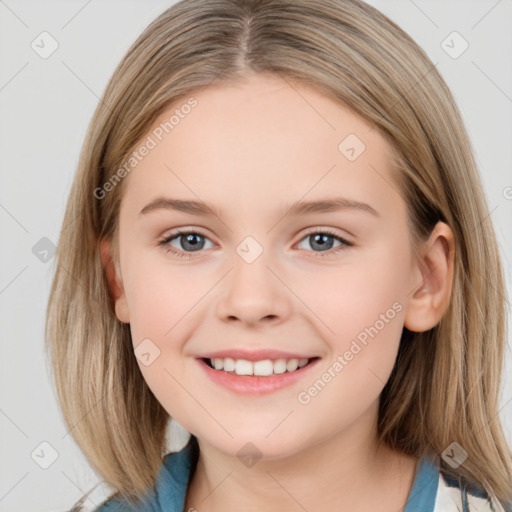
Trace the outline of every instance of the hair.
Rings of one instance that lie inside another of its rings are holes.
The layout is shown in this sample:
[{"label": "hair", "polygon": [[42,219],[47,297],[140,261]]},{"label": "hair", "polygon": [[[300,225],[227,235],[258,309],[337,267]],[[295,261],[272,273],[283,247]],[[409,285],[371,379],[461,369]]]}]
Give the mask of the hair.
[{"label": "hair", "polygon": [[240,84],[250,73],[269,73],[298,84],[308,85],[364,118],[384,137],[392,151],[394,176],[407,207],[411,246],[415,254],[440,220],[453,230],[455,245],[454,273],[449,305],[438,324],[425,332],[411,332],[404,327],[395,367],[381,394],[378,421],[378,440],[401,452],[419,457],[429,454],[439,455],[454,441],[468,453],[466,461],[455,470],[440,459],[443,473],[477,486],[504,503],[512,502],[512,458],[500,422],[498,405],[506,342],[505,286],[499,250],[468,134],[449,88],[428,56],[407,33],[376,9],[360,0],[181,0],[157,17],[133,44],[116,69],[94,113],[83,146],[60,233],[46,320],[45,349],[50,352],[58,399],[71,434],[96,471],[124,499],[137,504],[155,484],[166,449],[165,439],[169,416],[144,381],[134,355],[129,325],[118,322],[99,250],[100,240],[112,241],[111,257],[117,262],[118,217],[125,179],[101,199],[93,192],[111,180],[156,120],[170,105],[213,84]]}]

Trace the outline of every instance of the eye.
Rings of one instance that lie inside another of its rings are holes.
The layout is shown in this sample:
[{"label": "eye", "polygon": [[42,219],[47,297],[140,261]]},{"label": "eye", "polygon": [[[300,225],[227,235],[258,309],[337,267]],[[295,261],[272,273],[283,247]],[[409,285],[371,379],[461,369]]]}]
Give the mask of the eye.
[{"label": "eye", "polygon": [[[354,244],[338,236],[333,232],[328,229],[317,230],[309,232],[301,241],[305,240],[310,241],[311,247],[321,249],[318,251],[314,250],[316,256],[322,257],[331,255],[347,247],[353,246]],[[340,243],[336,248],[332,249],[333,244],[332,239],[340,241]]]},{"label": "eye", "polygon": [[[200,252],[205,246],[205,240],[210,240],[204,235],[195,231],[177,231],[169,235],[159,242],[158,245],[164,248],[166,252],[170,252],[179,257],[191,257],[193,252]],[[337,235],[328,229],[317,230],[308,233],[299,243],[305,240],[310,241],[311,247],[320,251],[314,250],[315,256],[323,257],[331,255],[345,248],[353,245],[352,243]],[[340,243],[336,248],[332,249],[333,243],[331,240],[336,240]],[[178,247],[172,244],[173,242],[177,243]]]},{"label": "eye", "polygon": [[[191,257],[186,253],[191,252],[197,252],[204,248],[205,243],[204,240],[208,240],[207,237],[195,231],[186,231],[188,232],[179,231],[171,234],[159,242],[159,246],[162,246],[167,252],[171,252],[177,256],[182,257]],[[178,248],[170,244],[174,241],[178,241]]]}]

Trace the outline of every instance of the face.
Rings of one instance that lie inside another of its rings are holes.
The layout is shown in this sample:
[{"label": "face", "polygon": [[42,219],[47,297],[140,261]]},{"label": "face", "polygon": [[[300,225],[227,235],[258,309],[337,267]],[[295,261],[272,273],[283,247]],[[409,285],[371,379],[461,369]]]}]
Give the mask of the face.
[{"label": "face", "polygon": [[[155,396],[172,417],[206,444],[233,456],[248,442],[252,442],[265,458],[281,458],[307,448],[339,433],[354,431],[375,420],[379,395],[395,363],[410,292],[417,283],[408,236],[406,206],[392,180],[388,146],[383,138],[360,117],[313,89],[268,75],[252,75],[244,84],[211,86],[193,95],[195,107],[180,110],[179,122],[166,132],[162,126],[188,99],[176,103],[159,118],[147,135],[156,143],[125,179],[119,219],[119,266],[123,292],[115,302],[118,319],[130,324],[134,348],[142,374]],[[227,372],[209,369],[199,357],[219,351],[274,350],[315,360],[299,370],[267,377],[227,376],[228,384],[211,376]],[[291,207],[296,203],[341,199],[365,203],[369,207],[298,210]],[[157,197],[209,203],[212,209],[202,213],[189,208],[175,209],[163,201],[148,207]],[[252,378],[251,389],[232,388]],[[272,379],[271,391],[261,392],[265,379]]]}]

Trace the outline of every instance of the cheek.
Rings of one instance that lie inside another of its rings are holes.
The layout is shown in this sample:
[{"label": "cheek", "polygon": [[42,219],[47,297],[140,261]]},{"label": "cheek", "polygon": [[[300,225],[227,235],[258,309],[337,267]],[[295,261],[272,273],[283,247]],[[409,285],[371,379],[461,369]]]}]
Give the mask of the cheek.
[{"label": "cheek", "polygon": [[[405,307],[404,301],[407,294],[406,258],[401,259],[387,247],[365,253],[356,253],[339,266],[328,271],[316,272],[314,278],[297,280],[294,289],[321,322],[315,322],[323,325],[321,334],[338,341],[335,345],[349,341],[367,328],[377,323],[377,328],[392,337],[401,332],[403,324],[403,316],[401,312]],[[383,330],[382,315],[386,326]]]},{"label": "cheek", "polygon": [[146,337],[153,337],[157,340],[164,340],[171,336],[173,330],[182,322],[186,323],[189,313],[197,302],[206,292],[211,278],[200,276],[189,267],[182,265],[166,265],[164,258],[159,262],[152,258],[143,256],[137,259],[135,266],[131,268],[129,286],[126,290],[130,315],[130,320],[134,342]]},{"label": "cheek", "polygon": [[404,279],[398,272],[392,258],[383,258],[379,267],[352,266],[341,271],[337,278],[325,279],[325,288],[329,291],[321,298],[317,298],[312,307],[329,329],[322,328],[322,334],[329,348],[329,355],[309,381],[305,383],[297,398],[301,411],[309,417],[311,423],[318,424],[316,418],[329,418],[332,431],[349,426],[355,418],[365,413],[372,404],[376,405],[379,396],[389,378],[396,360],[404,319],[403,291],[405,286]]},{"label": "cheek", "polygon": [[[300,292],[308,299],[307,304],[321,320],[321,334],[328,344],[330,351],[327,363],[319,369],[319,373],[330,372],[325,378],[334,383],[328,385],[332,393],[341,393],[344,403],[350,403],[354,400],[366,405],[377,397],[389,377],[395,362],[403,329],[407,288],[407,254],[402,258],[394,252],[391,244],[371,252],[371,256],[366,260],[364,255],[357,255],[350,265],[341,266],[329,275],[317,275],[311,283],[309,292],[304,289]],[[328,391],[324,396],[326,408],[333,397]],[[348,389],[352,391],[345,395]],[[359,390],[354,394],[353,389]]]},{"label": "cheek", "polygon": [[[139,367],[145,381],[157,399],[171,416],[182,416],[189,403],[190,397],[182,390],[185,383],[186,368],[182,356],[182,348],[188,339],[184,329],[188,329],[189,322],[194,312],[193,306],[200,296],[197,290],[188,286],[189,279],[176,270],[171,274],[169,267],[143,264],[142,260],[138,260],[139,264],[135,272],[131,274],[131,288],[126,290],[129,298],[130,326],[133,346]],[[140,356],[149,353],[145,358]]]},{"label": "cheek", "polygon": [[[170,413],[169,407],[180,411],[180,402],[184,394],[179,382],[183,382],[183,376],[187,371],[183,350],[191,333],[199,321],[200,302],[216,282],[211,271],[201,275],[185,265],[167,265],[162,261],[158,264],[152,259],[139,256],[132,263],[137,262],[130,269],[129,278],[125,289],[130,313],[130,327],[133,346],[141,372],[148,385],[161,402],[169,401],[165,405]],[[141,358],[140,353],[149,353],[150,357]],[[148,365],[143,364],[146,359],[153,361]]]}]

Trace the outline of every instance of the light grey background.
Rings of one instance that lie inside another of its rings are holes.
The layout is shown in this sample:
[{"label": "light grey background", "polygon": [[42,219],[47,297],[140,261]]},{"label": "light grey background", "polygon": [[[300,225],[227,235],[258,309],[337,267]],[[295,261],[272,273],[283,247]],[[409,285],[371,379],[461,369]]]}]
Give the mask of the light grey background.
[{"label": "light grey background", "polygon": [[[45,312],[52,275],[51,259],[44,264],[32,251],[44,236],[56,244],[64,210],[86,130],[94,109],[114,69],[132,42],[154,18],[173,3],[168,1],[32,1],[0,0],[0,173],[0,223],[2,238],[0,268],[1,384],[0,411],[1,445],[0,512],[65,511],[98,480],[65,427],[48,376],[42,350]],[[371,0],[370,4],[380,9],[409,33],[426,51],[452,90],[466,122],[481,170],[492,219],[497,231],[505,266],[509,298],[511,286],[510,264],[512,251],[510,224],[512,217],[512,2],[505,0],[450,1],[436,0]],[[512,375],[509,343],[501,413],[508,439],[512,441]],[[469,43],[469,48],[455,60],[440,45],[455,30]],[[30,45],[45,30],[58,42],[58,49],[44,60]],[[99,489],[87,506],[97,506],[109,490],[103,487]],[[52,449],[41,442],[48,442],[58,455],[54,463],[45,470],[38,465],[51,457]],[[177,448],[183,444],[185,438],[169,433],[170,447]]]}]

